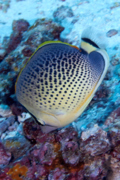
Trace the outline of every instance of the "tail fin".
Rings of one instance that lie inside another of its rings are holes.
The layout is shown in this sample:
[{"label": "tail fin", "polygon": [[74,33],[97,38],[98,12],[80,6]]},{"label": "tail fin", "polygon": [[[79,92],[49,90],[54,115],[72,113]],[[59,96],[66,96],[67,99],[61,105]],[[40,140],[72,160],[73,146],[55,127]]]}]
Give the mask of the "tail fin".
[{"label": "tail fin", "polygon": [[93,51],[93,50],[100,49],[105,49],[107,47],[108,41],[107,43],[107,38],[104,34],[104,33],[98,31],[96,28],[89,27],[83,31],[81,38],[81,48],[88,52],[89,53]]}]

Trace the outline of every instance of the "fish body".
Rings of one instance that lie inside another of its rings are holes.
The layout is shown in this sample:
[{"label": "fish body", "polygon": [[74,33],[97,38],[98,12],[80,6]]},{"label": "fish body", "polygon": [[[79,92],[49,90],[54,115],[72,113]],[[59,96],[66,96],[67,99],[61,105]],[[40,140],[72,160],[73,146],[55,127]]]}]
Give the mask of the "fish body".
[{"label": "fish body", "polygon": [[57,128],[65,126],[77,119],[80,115],[85,109],[88,105],[97,89],[101,83],[106,73],[109,63],[109,58],[105,50],[102,49],[100,43],[96,44],[89,36],[84,33],[83,34],[81,42],[81,48],[76,48],[69,44],[58,41],[49,41],[42,44],[38,48],[28,61],[27,63],[20,73],[17,79],[16,84],[16,95],[18,100],[30,113],[34,115],[39,122],[43,125],[49,125]]}]

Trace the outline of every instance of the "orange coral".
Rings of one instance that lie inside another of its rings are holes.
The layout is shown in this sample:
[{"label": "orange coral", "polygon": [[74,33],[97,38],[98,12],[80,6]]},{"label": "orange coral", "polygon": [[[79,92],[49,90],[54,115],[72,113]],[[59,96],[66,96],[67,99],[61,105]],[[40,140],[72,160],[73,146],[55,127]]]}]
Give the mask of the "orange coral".
[{"label": "orange coral", "polygon": [[23,165],[22,167],[19,163],[17,164],[9,170],[7,174],[10,175],[11,175],[12,179],[15,180],[22,180],[21,176],[22,178],[22,176],[26,176],[26,174],[28,170],[29,169],[25,166]]}]

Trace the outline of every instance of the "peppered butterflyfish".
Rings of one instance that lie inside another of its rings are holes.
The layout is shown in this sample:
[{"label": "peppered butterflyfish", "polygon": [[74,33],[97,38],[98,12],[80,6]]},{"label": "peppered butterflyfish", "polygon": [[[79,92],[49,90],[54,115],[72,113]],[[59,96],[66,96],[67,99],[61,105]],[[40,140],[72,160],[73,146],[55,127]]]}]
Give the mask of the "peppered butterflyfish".
[{"label": "peppered butterflyfish", "polygon": [[107,53],[105,50],[106,45],[105,40],[100,34],[95,34],[92,28],[87,28],[89,29],[84,30],[81,37],[81,43],[80,48],[71,45],[60,41],[48,41],[41,44],[30,58],[24,67],[21,71],[17,79],[16,84],[16,96],[19,102],[43,125],[47,125],[52,127],[55,129],[65,126],[77,119],[85,109],[88,105],[97,89],[101,83],[106,73],[107,69],[109,65],[109,58]]}]

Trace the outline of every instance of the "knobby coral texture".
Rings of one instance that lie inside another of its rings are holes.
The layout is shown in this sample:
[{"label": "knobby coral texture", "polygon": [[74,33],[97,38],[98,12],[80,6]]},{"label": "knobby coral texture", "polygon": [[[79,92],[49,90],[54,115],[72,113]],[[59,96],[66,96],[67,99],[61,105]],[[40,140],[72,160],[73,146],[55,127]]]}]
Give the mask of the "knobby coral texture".
[{"label": "knobby coral texture", "polygon": [[1,79],[0,88],[0,103],[12,105],[12,102],[9,97],[13,94],[14,94],[14,87],[17,76],[20,71],[27,61],[28,59],[39,45],[44,42],[50,40],[59,40],[60,38],[60,34],[64,29],[62,26],[55,22],[49,19],[47,20],[43,19],[39,19],[35,21],[35,22],[31,27],[29,24],[26,20],[22,19],[19,19],[21,20],[13,21],[12,28],[13,31],[11,35],[7,40],[4,37],[3,44],[3,48],[1,53],[0,54],[0,81]]},{"label": "knobby coral texture", "polygon": [[[90,9],[86,14],[85,12],[86,8],[90,7],[92,1],[79,1],[77,5],[72,6],[72,2],[73,1],[61,0],[55,2],[56,8],[50,17],[45,15],[45,11],[37,7],[36,17],[41,14],[43,17],[35,20],[34,23],[21,16],[21,12],[17,12],[21,18],[12,22],[12,33],[8,36],[4,37],[3,41],[0,45],[0,128],[0,180],[119,180],[120,174],[120,90],[120,48],[118,43],[106,48],[110,58],[110,65],[106,75],[102,83],[86,110],[76,121],[68,126],[61,129],[58,129],[47,134],[42,132],[40,124],[34,119],[22,105],[17,102],[15,95],[15,82],[20,71],[25,65],[29,58],[40,44],[46,41],[59,40],[80,46],[80,39],[78,34],[82,32],[81,27],[85,26],[89,16],[91,22],[96,22],[97,17],[101,24],[100,16],[109,12],[104,10],[105,6],[100,9],[99,10],[100,4],[93,10],[98,13],[96,16]],[[120,3],[110,1],[107,5],[111,14],[110,18],[107,13],[104,17],[105,19],[105,24],[106,36],[111,42],[115,42],[117,38],[119,39],[120,32],[116,25],[111,28],[110,24],[113,20],[111,15],[118,13]],[[12,7],[12,0],[2,1],[0,3],[0,12],[7,13]],[[43,7],[42,1],[37,2],[36,8],[40,3],[43,9]],[[0,25],[4,24],[1,15]],[[16,0],[17,3],[23,3],[19,0]],[[94,4],[96,6],[97,2],[96,0]],[[118,22],[115,18],[114,22]],[[76,29],[80,31],[76,33]],[[46,10],[46,3],[44,8]],[[68,6],[70,2],[71,6]],[[100,27],[103,27],[103,23]]]},{"label": "knobby coral texture", "polygon": [[[119,127],[117,125],[119,123],[120,115],[120,107],[119,109],[114,110],[107,119],[102,127],[100,127],[97,125],[83,132],[79,135],[74,127],[70,126],[70,127],[59,130],[54,131],[47,134],[42,132],[39,125],[32,117],[25,120],[22,128],[19,132],[16,137],[6,137],[6,139],[0,143],[0,179],[13,179],[17,180],[46,179],[44,180],[51,179],[60,180],[65,179],[69,180],[78,179],[76,180],[82,179],[80,180],[89,179],[87,180],[96,179],[94,180],[109,178],[109,177],[113,179],[117,178],[119,170],[119,164],[120,156],[119,158],[120,149],[119,145],[120,133]],[[111,126],[111,123],[115,123],[116,126]]]}]

